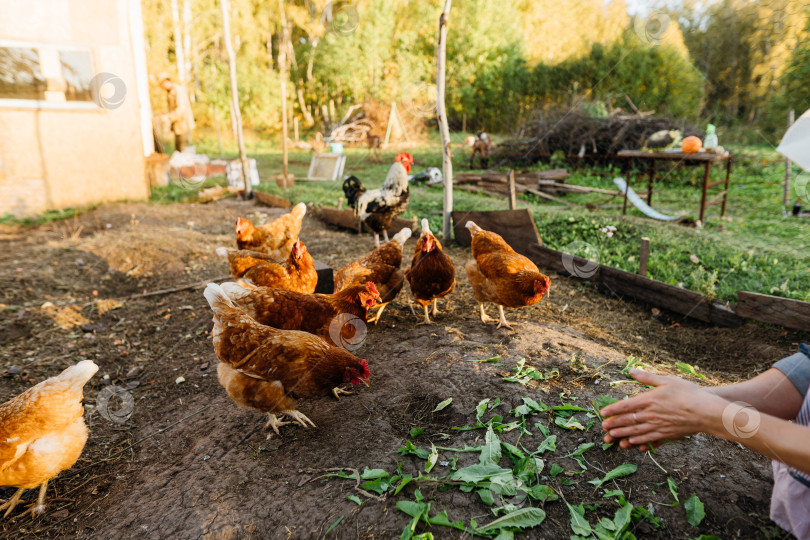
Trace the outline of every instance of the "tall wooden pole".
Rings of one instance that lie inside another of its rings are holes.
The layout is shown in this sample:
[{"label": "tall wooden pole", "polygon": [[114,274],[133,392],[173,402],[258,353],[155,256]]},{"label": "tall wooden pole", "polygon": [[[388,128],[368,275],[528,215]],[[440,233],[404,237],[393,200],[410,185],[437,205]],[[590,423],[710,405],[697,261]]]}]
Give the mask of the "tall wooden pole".
[{"label": "tall wooden pole", "polygon": [[288,148],[287,144],[288,134],[287,95],[287,88],[286,81],[288,77],[287,72],[287,56],[288,32],[284,0],[278,0],[281,23],[281,35],[279,45],[278,61],[279,65],[280,89],[282,109],[281,111],[282,121],[282,148],[283,166],[284,186],[289,187],[288,168]]},{"label": "tall wooden pole", "polygon": [[[785,158],[785,169],[784,192],[783,205],[786,211],[788,204],[789,206],[790,192],[790,187],[792,171],[792,166],[790,158]],[[788,115],[788,130],[792,126],[795,120],[795,111],[791,109]]]},{"label": "tall wooden pole", "polygon": [[236,132],[239,150],[241,165],[241,171],[244,188],[244,194],[245,198],[249,198],[251,194],[250,178],[248,165],[248,161],[246,156],[239,103],[235,55],[231,41],[229,14],[229,0],[220,0],[223,22],[223,37],[228,58],[230,79],[231,103],[234,124]]},{"label": "tall wooden pole", "polygon": [[447,28],[450,9],[452,0],[445,0],[444,8],[439,20],[439,33],[437,49],[437,114],[440,130],[442,145],[444,188],[443,213],[443,238],[446,243],[452,238],[451,215],[453,208],[453,179],[452,160],[449,129],[445,103],[446,50]]},{"label": "tall wooden pole", "polygon": [[181,30],[179,5],[178,4],[178,0],[171,0],[171,7],[173,27],[173,35],[179,83],[185,85],[186,83],[186,67],[184,49],[184,42]]}]

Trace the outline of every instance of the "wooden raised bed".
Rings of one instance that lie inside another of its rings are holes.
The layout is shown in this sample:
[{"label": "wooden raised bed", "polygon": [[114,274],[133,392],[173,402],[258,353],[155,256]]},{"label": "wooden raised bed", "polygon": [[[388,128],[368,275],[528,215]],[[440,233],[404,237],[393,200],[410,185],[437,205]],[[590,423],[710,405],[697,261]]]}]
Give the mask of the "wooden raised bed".
[{"label": "wooden raised bed", "polygon": [[738,291],[737,295],[738,299],[736,310],[738,315],[763,322],[803,331],[810,331],[810,303],[797,300],[750,292]]},{"label": "wooden raised bed", "polygon": [[288,209],[292,207],[292,202],[287,199],[274,195],[254,190],[254,193],[258,201],[263,204],[271,207],[275,207],[284,209]]},{"label": "wooden raised bed", "polygon": [[531,214],[528,209],[520,209],[516,210],[488,211],[458,211],[451,213],[454,226],[454,237],[457,243],[463,246],[471,246],[471,235],[465,226],[468,221],[472,221],[485,230],[494,232],[502,236],[507,243],[520,254],[527,254],[530,245],[538,244],[540,241],[537,229]]},{"label": "wooden raised bed", "polygon": [[[367,233],[369,228],[363,227],[359,219],[351,209],[341,210],[329,207],[319,207],[318,212],[321,219],[328,224],[351,230],[360,233],[365,229]],[[404,228],[409,228],[414,232],[418,228],[416,222],[400,218],[395,218],[391,226],[388,230],[389,238]]]}]

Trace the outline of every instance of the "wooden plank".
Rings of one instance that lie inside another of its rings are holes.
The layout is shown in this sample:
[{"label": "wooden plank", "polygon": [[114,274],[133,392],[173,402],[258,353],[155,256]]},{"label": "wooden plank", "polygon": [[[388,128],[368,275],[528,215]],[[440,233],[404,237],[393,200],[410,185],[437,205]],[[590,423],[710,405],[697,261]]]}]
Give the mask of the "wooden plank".
[{"label": "wooden plank", "polygon": [[712,324],[725,327],[738,327],[742,320],[730,309],[722,304],[710,302],[700,294],[642,276],[603,265],[593,268],[594,262],[539,245],[529,246],[528,257],[540,267],[554,270],[561,274],[601,283],[613,294],[619,297],[628,296],[642,302]]},{"label": "wooden plank", "polygon": [[740,316],[771,324],[775,324],[789,328],[806,331],[810,329],[810,303],[797,300],[743,291],[737,291],[737,312]]},{"label": "wooden plank", "polygon": [[[320,217],[326,223],[358,232],[362,230],[368,230],[367,226],[361,228],[359,219],[352,209],[339,210],[334,208],[326,207],[320,207],[318,210]],[[417,226],[415,221],[399,218],[395,218],[391,226],[388,230],[389,237],[397,233],[404,228],[409,228],[416,231]]]},{"label": "wooden plank", "polygon": [[566,183],[561,183],[548,180],[538,180],[538,189],[547,189],[559,191],[563,191],[581,193],[592,193],[590,192],[614,195],[624,195],[619,191],[592,187]]},{"label": "wooden plank", "polygon": [[623,158],[654,159],[663,160],[673,160],[696,163],[715,162],[727,161],[732,157],[728,154],[722,155],[702,152],[689,154],[681,152],[647,152],[635,150],[620,150],[617,155]]},{"label": "wooden plank", "polygon": [[550,200],[563,204],[567,206],[571,206],[572,204],[564,200],[555,196],[545,193],[545,192],[529,188],[525,188],[521,191],[528,193]]},{"label": "wooden plank", "polygon": [[646,237],[641,237],[641,245],[639,259],[639,267],[638,274],[643,276],[647,276],[648,265],[648,261],[650,250],[650,239]]},{"label": "wooden plank", "polygon": [[263,204],[268,206],[286,209],[291,208],[292,202],[287,199],[271,194],[258,191],[254,191],[256,197],[259,202]]},{"label": "wooden plank", "polygon": [[527,208],[517,210],[489,211],[456,211],[452,213],[455,240],[462,246],[471,246],[471,235],[464,225],[471,220],[484,229],[501,235],[508,244],[519,253],[526,254],[529,246],[540,242],[538,233],[531,214]]},{"label": "wooden plank", "polygon": [[515,179],[515,174],[513,170],[510,170],[508,174],[508,204],[510,210],[515,210],[517,205]]}]

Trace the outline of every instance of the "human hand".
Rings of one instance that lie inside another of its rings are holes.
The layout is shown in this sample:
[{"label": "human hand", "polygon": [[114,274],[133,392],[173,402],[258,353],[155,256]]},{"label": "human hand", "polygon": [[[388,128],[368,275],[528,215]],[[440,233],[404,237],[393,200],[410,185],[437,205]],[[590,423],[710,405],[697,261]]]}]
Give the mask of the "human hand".
[{"label": "human hand", "polygon": [[656,388],[632,398],[616,402],[603,408],[600,413],[604,419],[602,426],[607,433],[604,438],[605,443],[613,443],[618,441],[621,448],[626,449],[637,447],[644,452],[649,446],[658,447],[667,440],[676,440],[705,430],[710,425],[709,418],[721,415],[725,403],[724,399],[710,393],[695,384],[677,377],[657,375],[633,368],[629,373],[635,380]]}]

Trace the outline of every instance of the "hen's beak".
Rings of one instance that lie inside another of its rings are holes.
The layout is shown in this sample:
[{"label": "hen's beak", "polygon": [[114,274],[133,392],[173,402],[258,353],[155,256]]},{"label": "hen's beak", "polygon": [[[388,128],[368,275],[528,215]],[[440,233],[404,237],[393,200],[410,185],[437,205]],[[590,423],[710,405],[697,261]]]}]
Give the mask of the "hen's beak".
[{"label": "hen's beak", "polygon": [[359,379],[365,386],[369,387],[370,385],[370,379],[368,378],[359,377]]}]

